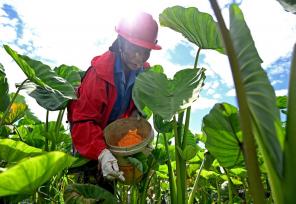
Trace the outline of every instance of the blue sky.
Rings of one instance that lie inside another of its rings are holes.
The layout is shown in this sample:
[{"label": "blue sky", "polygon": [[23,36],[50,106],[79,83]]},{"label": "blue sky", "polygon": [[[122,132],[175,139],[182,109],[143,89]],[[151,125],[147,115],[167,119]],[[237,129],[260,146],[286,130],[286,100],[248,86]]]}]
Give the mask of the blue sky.
[{"label": "blue sky", "polygon": [[[0,62],[4,65],[10,85],[10,91],[15,91],[14,84],[22,82],[26,77],[3,49],[1,44],[7,44],[21,53],[42,61],[53,67],[63,64],[74,65],[84,70],[88,68],[91,58],[106,51],[116,37],[114,29],[119,17],[128,13],[123,11],[140,9],[151,13],[157,20],[159,14],[167,7],[178,5],[186,7],[193,6],[204,12],[212,14],[209,2],[202,0],[195,0],[182,1],[173,0],[168,2],[155,0],[147,1],[119,1],[113,0],[103,3],[94,0],[84,1],[71,1],[67,0],[61,1],[54,0],[50,1],[26,0],[21,1],[13,0],[8,1],[2,0],[0,4]],[[266,71],[278,95],[285,95],[287,91],[289,69],[292,47],[296,40],[296,15],[285,12],[276,0],[264,0],[260,1],[252,0],[243,0],[240,6],[244,13],[246,21],[250,29],[259,54],[264,61],[262,65]],[[192,105],[191,128],[194,132],[199,132],[202,118],[216,102],[225,102],[236,104],[235,94],[227,57],[213,51],[202,50],[199,59],[199,67],[207,68],[207,76],[205,85],[200,95],[200,99]],[[153,51],[149,60],[150,64],[162,64],[168,77],[172,77],[175,72],[185,68],[193,67],[195,54],[197,50],[196,46],[189,42],[179,34],[167,28],[160,27],[159,34],[159,44],[164,48],[160,51]],[[46,112],[31,98],[27,96],[27,101],[30,107],[37,116],[43,120]],[[224,6],[222,12],[227,23],[228,20],[228,9]],[[220,5],[226,5],[229,1],[219,1]],[[52,114],[52,120],[55,120],[55,114]]]}]

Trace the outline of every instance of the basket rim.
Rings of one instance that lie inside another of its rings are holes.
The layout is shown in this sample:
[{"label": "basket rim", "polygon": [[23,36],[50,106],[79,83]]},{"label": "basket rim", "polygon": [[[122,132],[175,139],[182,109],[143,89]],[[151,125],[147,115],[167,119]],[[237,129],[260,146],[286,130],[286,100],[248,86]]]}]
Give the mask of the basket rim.
[{"label": "basket rim", "polygon": [[104,130],[104,132],[107,130],[116,123],[117,123],[124,120],[130,120],[134,121],[137,120],[141,120],[146,124],[148,125],[151,131],[150,132],[148,136],[144,138],[141,142],[137,144],[124,147],[114,146],[116,145],[111,145],[108,140],[105,136],[105,133],[104,136],[106,145],[111,152],[117,155],[124,156],[126,156],[134,154],[139,152],[152,141],[154,137],[154,133],[153,129],[151,125],[146,119],[142,118],[139,119],[131,117],[129,118],[122,118],[114,121],[107,126]]}]

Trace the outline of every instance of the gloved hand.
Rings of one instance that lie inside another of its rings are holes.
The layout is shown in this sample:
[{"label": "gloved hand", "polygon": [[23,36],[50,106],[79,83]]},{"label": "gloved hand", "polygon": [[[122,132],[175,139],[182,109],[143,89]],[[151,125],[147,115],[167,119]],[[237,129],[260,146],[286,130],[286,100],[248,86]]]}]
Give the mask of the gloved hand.
[{"label": "gloved hand", "polygon": [[108,149],[104,149],[101,153],[98,158],[99,164],[100,166],[104,177],[110,180],[119,179],[122,181],[125,181],[125,179],[122,171],[119,171],[117,160],[113,155]]}]

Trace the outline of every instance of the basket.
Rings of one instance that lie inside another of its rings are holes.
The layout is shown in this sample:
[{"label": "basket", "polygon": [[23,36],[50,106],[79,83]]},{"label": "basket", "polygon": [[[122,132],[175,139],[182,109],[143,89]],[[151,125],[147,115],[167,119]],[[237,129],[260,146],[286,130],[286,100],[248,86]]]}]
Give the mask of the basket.
[{"label": "basket", "polygon": [[[153,140],[154,134],[153,130],[151,126],[148,121],[143,118],[139,119],[131,117],[129,118],[119,119],[109,124],[104,130],[104,135],[106,144],[108,148],[117,159],[119,168],[124,174],[125,180],[124,184],[133,184],[140,181],[143,174],[129,162],[125,157],[130,156],[140,152],[147,153],[147,147],[152,140]],[[143,138],[142,142],[138,144],[125,147],[121,147],[117,146],[118,141],[130,130],[135,130],[133,129],[137,129],[137,133],[141,135]]]}]

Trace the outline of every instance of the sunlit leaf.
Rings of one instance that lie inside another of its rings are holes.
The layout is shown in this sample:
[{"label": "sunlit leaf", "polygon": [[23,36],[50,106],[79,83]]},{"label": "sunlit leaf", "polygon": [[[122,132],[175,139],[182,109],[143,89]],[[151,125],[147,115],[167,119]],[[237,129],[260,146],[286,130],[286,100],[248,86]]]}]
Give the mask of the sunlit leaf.
[{"label": "sunlit leaf", "polygon": [[277,0],[279,3],[280,1],[280,3],[286,11],[296,14],[296,0]]},{"label": "sunlit leaf", "polygon": [[205,69],[185,69],[176,73],[173,79],[167,79],[166,75],[161,73],[157,73],[149,71],[139,74],[136,80],[133,90],[133,98],[136,105],[139,110],[142,110],[145,105],[150,109],[156,114],[160,116],[165,120],[170,120],[177,112],[185,109],[191,105],[195,101],[196,101],[199,95],[199,92],[203,84],[205,77]]},{"label": "sunlit leaf", "polygon": [[65,108],[67,101],[72,99],[76,99],[75,91],[73,86],[63,78],[58,76],[49,66],[39,61],[35,60],[23,55],[20,55],[8,46],[4,44],[4,47],[8,54],[13,58],[29,79],[31,83],[27,84],[24,86],[28,91],[30,96],[34,97],[39,105],[40,105],[46,109],[51,110],[56,110]]},{"label": "sunlit leaf", "polygon": [[296,150],[295,148],[296,144],[296,107],[295,105],[296,101],[296,45],[295,43],[292,58],[289,85],[288,105],[287,110],[288,110],[287,119],[286,133],[284,153],[284,179],[283,183],[284,189],[284,203],[291,203],[295,202],[295,190],[296,174],[295,176],[296,162],[295,158]]},{"label": "sunlit leaf", "polygon": [[226,167],[233,167],[242,164],[244,160],[243,156],[242,145],[242,135],[239,124],[239,119],[237,109],[233,106],[229,104],[224,103],[222,104],[217,104],[211,109],[210,113],[203,118],[203,122],[202,129],[207,138],[206,143],[206,147],[211,154],[218,160],[221,166]]},{"label": "sunlit leaf", "polygon": [[261,66],[262,61],[257,51],[249,29],[245,22],[242,12],[238,6],[233,3],[230,8],[230,32],[235,52],[238,57],[240,75],[246,96],[246,102],[251,116],[256,138],[261,149],[263,157],[269,171],[275,171],[278,177],[282,177],[283,171],[283,157],[282,150],[284,137],[280,122],[279,111],[276,105],[276,98],[274,90],[268,78],[266,73]]},{"label": "sunlit leaf", "polygon": [[278,107],[280,109],[286,109],[287,107],[287,96],[280,96],[276,97],[277,108]]},{"label": "sunlit leaf", "polygon": [[57,67],[53,70],[57,73],[57,75],[63,78],[69,82],[73,87],[77,87],[79,86],[81,81],[81,77],[79,73],[81,71],[78,67],[74,66],[69,66],[64,64]]},{"label": "sunlit leaf", "polygon": [[[32,112],[29,108],[26,102],[25,97],[21,95],[20,96],[19,92],[14,101],[16,103],[22,104],[26,104],[27,108],[25,112],[24,111],[24,116],[18,121],[18,125],[25,124],[29,125],[30,124],[36,124],[41,122]],[[12,99],[15,95],[15,93],[10,93],[10,98]]]},{"label": "sunlit leaf", "polygon": [[27,105],[22,103],[12,103],[11,107],[10,108],[8,116],[5,119],[5,124],[12,124],[18,120],[25,115],[25,113],[27,109]]},{"label": "sunlit leaf", "polygon": [[0,139],[0,150],[1,148],[0,155],[0,160],[4,160],[10,163],[11,162],[15,162],[27,157],[35,156],[42,153],[42,149],[39,149],[28,145],[20,141],[15,141],[11,139]]},{"label": "sunlit leaf", "polygon": [[211,49],[216,50],[223,53],[223,46],[219,30],[217,24],[213,19],[211,15],[198,11],[198,9],[193,7],[186,8],[179,6],[173,6],[175,7],[166,8],[159,16],[160,25],[168,27],[180,33],[191,42],[195,44],[202,49]]},{"label": "sunlit leaf", "polygon": [[44,154],[23,160],[9,169],[4,172],[0,174],[0,196],[14,195],[19,194],[31,194],[36,191],[39,187],[50,179],[55,175],[71,165],[75,159],[72,157],[62,152],[50,152]]}]

